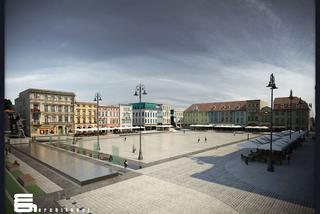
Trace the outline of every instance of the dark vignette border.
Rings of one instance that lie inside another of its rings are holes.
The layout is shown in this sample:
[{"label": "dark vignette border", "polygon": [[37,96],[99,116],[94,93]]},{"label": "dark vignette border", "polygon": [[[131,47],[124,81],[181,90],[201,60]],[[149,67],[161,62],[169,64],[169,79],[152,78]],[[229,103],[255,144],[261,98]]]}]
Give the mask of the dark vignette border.
[{"label": "dark vignette border", "polygon": [[[0,45],[0,59],[1,57],[0,66],[0,96],[1,101],[0,104],[0,112],[1,110],[0,117],[0,194],[0,204],[4,204],[5,199],[4,188],[4,121],[4,90],[4,72],[5,74],[4,65],[4,24],[5,22],[4,17],[5,19],[4,10],[5,0],[2,0],[0,4],[0,16],[1,14],[0,21],[1,28]],[[5,206],[0,206],[1,207],[0,212],[1,213],[5,213]]]},{"label": "dark vignette border", "polygon": [[314,167],[315,165],[315,181],[314,179],[315,185],[314,193],[315,197],[315,205],[316,213],[320,213],[320,172],[319,168],[320,164],[320,155],[319,157],[320,151],[320,134],[319,130],[320,126],[319,114],[320,110],[320,74],[319,75],[320,67],[320,30],[318,25],[320,24],[320,14],[319,16],[320,8],[320,4],[319,0],[315,0],[315,12],[316,16],[315,25],[316,30],[315,45],[316,43],[315,52],[315,63],[316,61],[315,69],[315,78],[316,82],[315,91],[315,100],[316,106],[315,110],[316,130],[316,142],[314,154],[315,160]]}]

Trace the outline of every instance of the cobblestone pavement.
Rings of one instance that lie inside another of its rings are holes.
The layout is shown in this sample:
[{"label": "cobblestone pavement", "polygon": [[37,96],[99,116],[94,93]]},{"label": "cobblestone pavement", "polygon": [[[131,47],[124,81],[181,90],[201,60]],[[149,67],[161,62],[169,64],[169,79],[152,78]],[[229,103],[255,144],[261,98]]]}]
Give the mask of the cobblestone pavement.
[{"label": "cobblestone pavement", "polygon": [[183,187],[179,185],[164,181],[159,179],[144,175],[119,183],[82,194],[73,197],[69,200],[62,200],[58,202],[61,206],[72,207],[72,203],[77,202],[76,207],[83,207],[85,210],[89,208],[91,213],[96,214],[100,214],[111,213],[115,214],[130,213],[148,214],[157,213],[183,213],[187,214],[200,213],[206,214],[219,213],[236,213],[235,210],[216,199],[195,190]]},{"label": "cobblestone pavement", "polygon": [[62,188],[44,176],[38,172],[38,171],[31,167],[23,161],[18,158],[15,155],[11,154],[10,154],[7,156],[10,162],[14,162],[16,159],[20,165],[19,170],[24,174],[28,174],[33,175],[31,176],[35,178],[35,183],[46,193],[48,193],[60,191],[62,190]]},{"label": "cobblestone pavement", "polygon": [[[272,173],[266,171],[266,164],[260,163],[245,165],[240,159],[240,155],[244,150],[239,149],[238,145],[232,145],[156,165],[139,170],[144,175],[112,185],[73,196],[70,200],[60,200],[59,204],[70,207],[73,201],[80,207],[89,208],[93,214],[98,213],[235,213],[279,213],[283,214],[302,213],[314,213],[312,202],[312,194],[313,184],[308,182],[312,166],[312,156],[308,153],[312,152],[313,143],[309,141],[304,146],[294,150],[290,165],[276,166],[276,171]],[[303,166],[307,174],[300,173]],[[301,178],[296,179],[297,175]]]}]

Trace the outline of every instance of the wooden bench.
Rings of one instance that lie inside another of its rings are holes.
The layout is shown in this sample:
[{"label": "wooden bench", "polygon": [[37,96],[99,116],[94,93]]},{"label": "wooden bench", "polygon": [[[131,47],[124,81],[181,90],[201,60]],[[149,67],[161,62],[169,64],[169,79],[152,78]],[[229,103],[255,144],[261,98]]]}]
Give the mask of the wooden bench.
[{"label": "wooden bench", "polygon": [[19,176],[17,179],[20,184],[25,187],[27,186],[34,185],[35,183],[35,179],[29,174],[24,174],[26,175]]}]

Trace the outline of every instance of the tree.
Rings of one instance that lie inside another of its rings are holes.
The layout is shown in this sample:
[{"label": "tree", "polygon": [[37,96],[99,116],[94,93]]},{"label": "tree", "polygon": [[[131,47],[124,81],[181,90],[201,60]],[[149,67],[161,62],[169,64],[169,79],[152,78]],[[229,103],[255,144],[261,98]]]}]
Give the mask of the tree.
[{"label": "tree", "polygon": [[14,110],[13,105],[10,99],[4,99],[4,109],[6,110],[7,109]]}]

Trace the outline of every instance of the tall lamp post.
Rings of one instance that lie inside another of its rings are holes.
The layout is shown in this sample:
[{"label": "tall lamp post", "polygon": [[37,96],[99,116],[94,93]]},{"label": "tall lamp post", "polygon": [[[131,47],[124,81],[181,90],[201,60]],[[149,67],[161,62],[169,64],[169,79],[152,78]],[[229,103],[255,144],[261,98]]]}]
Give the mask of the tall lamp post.
[{"label": "tall lamp post", "polygon": [[302,119],[301,114],[302,116],[301,112],[301,108],[302,100],[300,96],[299,100],[298,105],[299,103],[299,134],[301,129],[302,123]]},{"label": "tall lamp post", "polygon": [[271,111],[270,118],[271,116],[270,125],[270,150],[268,166],[267,170],[270,172],[274,172],[274,169],[272,157],[272,140],[273,122],[273,90],[276,89],[277,89],[275,82],[275,77],[274,79],[273,72],[270,76],[270,80],[268,85],[265,87],[269,87],[271,90]]},{"label": "tall lamp post", "polygon": [[99,94],[98,91],[95,95],[94,101],[96,101],[96,108],[97,108],[96,112],[96,116],[97,132],[97,150],[100,151],[99,136],[99,113],[98,115],[99,111],[99,101],[103,100],[101,98],[100,92]]},{"label": "tall lamp post", "polygon": [[291,139],[292,125],[292,101],[293,97],[292,93],[292,89],[291,88],[289,97],[290,101],[290,110],[289,108],[290,112],[290,139]]},{"label": "tall lamp post", "polygon": [[[147,93],[144,85],[140,83],[137,87],[136,85],[136,89],[134,95],[135,96],[139,96],[139,103],[141,106],[141,96],[143,95],[147,95]],[[142,150],[141,145],[141,124],[140,122],[140,127],[139,131],[140,129],[139,136],[139,151],[138,160],[143,160]],[[140,118],[142,118],[141,111],[140,113]]]}]

